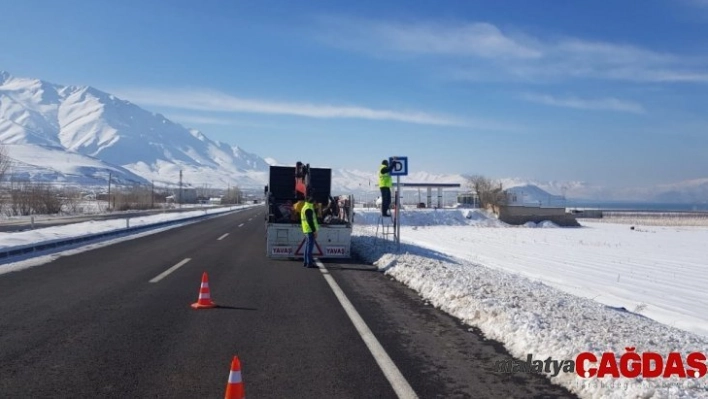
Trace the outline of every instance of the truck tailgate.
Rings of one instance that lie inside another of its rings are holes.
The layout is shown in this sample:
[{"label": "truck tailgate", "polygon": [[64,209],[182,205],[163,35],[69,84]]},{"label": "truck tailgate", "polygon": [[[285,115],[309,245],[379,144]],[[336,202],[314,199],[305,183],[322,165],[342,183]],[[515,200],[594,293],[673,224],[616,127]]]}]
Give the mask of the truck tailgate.
[{"label": "truck tailgate", "polygon": [[[296,258],[304,256],[305,238],[301,228],[300,224],[267,223],[266,243],[267,257],[276,258]],[[352,227],[345,225],[320,225],[313,255],[320,258],[350,258]]]}]

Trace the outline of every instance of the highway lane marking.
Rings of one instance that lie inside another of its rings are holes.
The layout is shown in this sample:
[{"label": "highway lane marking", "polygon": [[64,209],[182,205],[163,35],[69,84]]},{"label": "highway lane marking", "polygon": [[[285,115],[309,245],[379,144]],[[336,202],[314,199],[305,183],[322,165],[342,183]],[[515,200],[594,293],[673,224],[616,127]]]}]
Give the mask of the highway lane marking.
[{"label": "highway lane marking", "polygon": [[230,234],[228,233],[226,233],[224,234],[216,240],[222,240]]},{"label": "highway lane marking", "polygon": [[149,281],[151,283],[156,283],[158,282],[191,260],[191,258],[186,258],[174,266],[173,266],[154,278]]},{"label": "highway lane marking", "polygon": [[245,224],[243,223],[242,223],[237,226],[240,227],[241,227]]},{"label": "highway lane marking", "polygon": [[401,399],[413,399],[418,397],[410,385],[376,338],[334,279],[321,261],[316,260],[316,263],[327,282],[352,322],[397,395]]}]

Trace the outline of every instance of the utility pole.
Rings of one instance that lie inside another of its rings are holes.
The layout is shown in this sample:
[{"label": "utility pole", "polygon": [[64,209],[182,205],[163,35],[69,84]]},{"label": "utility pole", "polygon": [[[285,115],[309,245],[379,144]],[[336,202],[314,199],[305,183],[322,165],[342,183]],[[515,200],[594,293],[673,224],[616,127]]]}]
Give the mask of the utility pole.
[{"label": "utility pole", "polygon": [[111,206],[111,188],[112,172],[109,172],[108,185],[108,207],[110,210]]},{"label": "utility pole", "polygon": [[152,180],[151,183],[151,209],[155,208],[154,207],[154,197],[155,191],[154,184],[154,180]]},{"label": "utility pole", "polygon": [[182,200],[182,170],[180,170],[179,179],[179,197],[178,199],[179,207],[181,210]]}]

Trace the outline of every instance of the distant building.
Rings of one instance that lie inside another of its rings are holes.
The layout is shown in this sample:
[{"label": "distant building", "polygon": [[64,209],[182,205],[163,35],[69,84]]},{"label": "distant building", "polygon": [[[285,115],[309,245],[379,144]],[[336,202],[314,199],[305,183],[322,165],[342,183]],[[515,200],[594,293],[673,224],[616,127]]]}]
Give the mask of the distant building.
[{"label": "distant building", "polygon": [[474,192],[468,192],[464,193],[457,194],[457,203],[463,206],[473,208],[478,208],[480,203],[478,195]]},{"label": "distant building", "polygon": [[[198,197],[196,188],[182,188],[181,190],[177,188],[172,190],[172,195],[166,197],[167,202],[194,204],[198,202]],[[181,202],[180,199],[180,190],[181,192]]]},{"label": "distant building", "polygon": [[554,195],[549,193],[536,186],[530,185],[523,185],[509,188],[504,190],[507,195],[507,205],[512,206],[543,207],[557,208],[560,207],[565,208],[566,204],[566,200],[564,196]]},{"label": "distant building", "polygon": [[550,221],[560,226],[573,227],[580,226],[573,215],[566,212],[566,202],[565,197],[551,194],[533,185],[513,187],[505,190],[507,196],[507,200],[506,204],[499,207],[498,215],[500,220],[506,223],[514,225],[522,225],[528,222],[532,222],[539,223],[543,221]]}]

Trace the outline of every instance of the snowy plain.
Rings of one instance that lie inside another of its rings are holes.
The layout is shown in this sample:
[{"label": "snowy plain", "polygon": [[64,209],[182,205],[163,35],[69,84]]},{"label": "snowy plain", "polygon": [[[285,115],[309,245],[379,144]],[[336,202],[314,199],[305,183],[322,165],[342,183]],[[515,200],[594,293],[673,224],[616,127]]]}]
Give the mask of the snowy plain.
[{"label": "snowy plain", "polygon": [[[481,330],[486,337],[503,343],[512,355],[524,361],[530,353],[536,359],[571,360],[582,352],[592,352],[599,357],[605,352],[614,352],[619,359],[627,347],[635,347],[637,353],[656,352],[665,357],[669,352],[708,354],[708,260],[704,247],[708,239],[708,227],[648,227],[606,223],[583,223],[581,228],[560,228],[549,222],[510,227],[481,210],[405,210],[401,212],[401,240],[400,249],[392,240],[384,241],[377,211],[357,209],[354,246],[355,252],[394,279],[414,289],[432,305]],[[584,398],[708,398],[708,378],[678,380],[672,379],[580,378],[573,373],[561,373],[549,379]]]},{"label": "snowy plain", "polygon": [[[531,353],[535,359],[571,360],[585,350],[600,355],[604,352],[624,353],[626,347],[636,347],[637,353],[654,352],[665,355],[671,352],[689,353],[694,352],[708,353],[708,259],[704,247],[708,239],[708,227],[630,226],[622,224],[582,222],[582,228],[559,228],[550,223],[509,226],[483,211],[452,209],[428,210],[424,209],[404,210],[401,215],[401,247],[382,238],[377,230],[378,211],[357,208],[352,246],[358,256],[375,265],[385,274],[417,291],[428,303],[479,329],[488,338],[501,342],[513,356],[523,361]],[[549,379],[584,398],[708,398],[708,378],[671,379],[579,378],[573,373],[559,373]],[[17,233],[0,233],[0,249],[44,241],[124,228],[125,220],[80,223]],[[46,263],[57,257],[128,239],[124,237],[55,254],[0,265],[0,274]],[[207,212],[227,212],[235,208],[222,208],[172,214],[163,214],[131,219],[131,226],[195,216]]]}]

